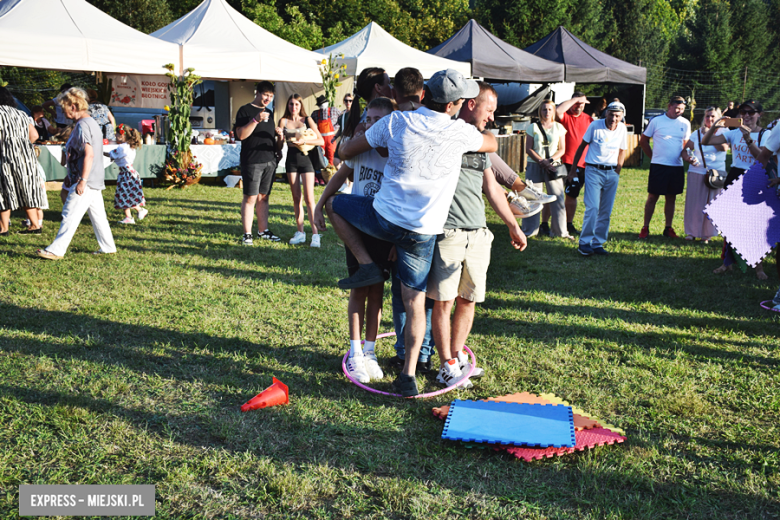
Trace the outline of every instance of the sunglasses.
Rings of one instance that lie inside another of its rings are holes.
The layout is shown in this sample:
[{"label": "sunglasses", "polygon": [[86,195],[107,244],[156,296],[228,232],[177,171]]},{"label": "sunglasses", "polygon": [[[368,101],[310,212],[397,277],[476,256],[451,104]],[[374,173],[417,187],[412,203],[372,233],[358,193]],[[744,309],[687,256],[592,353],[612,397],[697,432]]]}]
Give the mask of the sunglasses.
[{"label": "sunglasses", "polygon": [[743,115],[746,115],[751,116],[757,113],[757,111],[751,110],[740,110],[739,113]]},{"label": "sunglasses", "polygon": [[352,103],[353,101],[353,99],[344,99],[344,102],[347,103]]}]

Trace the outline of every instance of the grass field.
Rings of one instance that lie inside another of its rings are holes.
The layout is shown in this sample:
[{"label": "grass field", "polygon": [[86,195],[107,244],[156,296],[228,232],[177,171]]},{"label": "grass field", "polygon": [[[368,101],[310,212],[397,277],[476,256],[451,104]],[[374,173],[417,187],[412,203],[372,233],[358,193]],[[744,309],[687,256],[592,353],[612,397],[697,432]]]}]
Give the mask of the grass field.
[{"label": "grass field", "polygon": [[[181,190],[146,189],[150,216],[134,228],[113,225],[119,255],[92,256],[96,241],[86,218],[63,262],[47,262],[34,256],[35,249],[49,244],[57,231],[60,205],[53,191],[43,237],[14,235],[0,242],[0,518],[18,517],[18,484],[156,484],[156,518],[473,519],[755,519],[780,517],[780,343],[777,317],[759,308],[758,301],[771,298],[779,286],[773,258],[766,265],[769,281],[758,282],[753,273],[710,274],[719,263],[720,238],[707,245],[662,238],[660,214],[655,217],[650,241],[638,242],[647,172],[625,169],[613,215],[609,257],[580,258],[574,244],[560,239],[532,239],[525,253],[511,250],[506,230],[491,210],[488,219],[495,236],[486,303],[479,306],[470,342],[487,374],[474,387],[427,400],[394,400],[364,392],[346,380],[339,365],[347,347],[346,293],[335,284],[345,274],[343,249],[329,227],[320,250],[286,245],[294,230],[288,187],[278,183],[272,196],[272,228],[285,242],[238,246],[240,190],[202,186]],[[522,391],[553,393],[627,431],[626,443],[529,464],[503,453],[467,448],[440,438],[443,424],[430,410],[455,398],[473,399]],[[270,384],[273,375],[290,386],[290,405],[245,413],[238,406]],[[380,340],[377,351],[384,359],[393,355],[392,340]],[[391,330],[389,287],[382,330]],[[674,225],[682,235],[682,204]],[[388,390],[392,373],[375,386]],[[113,190],[105,191],[107,207],[112,208]],[[421,388],[434,389],[432,382],[419,378]]]}]

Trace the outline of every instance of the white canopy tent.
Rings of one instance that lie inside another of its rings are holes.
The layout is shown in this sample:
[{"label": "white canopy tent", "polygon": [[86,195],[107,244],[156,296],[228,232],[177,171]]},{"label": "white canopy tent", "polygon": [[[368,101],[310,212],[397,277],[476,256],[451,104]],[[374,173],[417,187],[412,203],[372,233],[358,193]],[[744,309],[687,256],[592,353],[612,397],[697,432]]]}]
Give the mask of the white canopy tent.
[{"label": "white canopy tent", "polygon": [[56,70],[112,72],[130,74],[160,74],[164,72],[163,65],[170,63],[179,64],[179,50],[176,45],[153,38],[125,25],[83,0],[1,0],[0,5],[0,65]]},{"label": "white canopy tent", "polygon": [[432,77],[434,73],[448,68],[458,70],[467,77],[471,77],[471,67],[469,63],[459,62],[443,58],[420,51],[409,46],[396,39],[375,22],[371,22],[365,27],[347,39],[334,45],[315,51],[326,56],[342,54],[345,56],[338,61],[347,65],[346,74],[357,76],[363,69],[373,67],[382,67],[392,78],[400,68],[413,67],[421,71],[425,79]]},{"label": "white canopy tent", "polygon": [[161,40],[177,44],[181,50],[183,70],[190,67],[195,68],[195,73],[205,78],[310,82],[321,82],[318,64],[322,59],[320,55],[297,46],[278,37],[249,20],[222,0],[204,0],[199,6],[184,16],[150,35]]}]

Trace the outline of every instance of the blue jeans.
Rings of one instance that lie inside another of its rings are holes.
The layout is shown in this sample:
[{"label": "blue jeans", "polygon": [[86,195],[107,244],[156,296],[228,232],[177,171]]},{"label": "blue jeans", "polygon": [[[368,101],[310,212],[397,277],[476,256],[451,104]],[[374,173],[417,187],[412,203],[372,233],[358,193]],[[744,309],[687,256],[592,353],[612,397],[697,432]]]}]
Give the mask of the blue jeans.
[{"label": "blue jeans", "polygon": [[[392,299],[393,321],[396,334],[396,340],[395,347],[397,355],[400,359],[405,359],[405,344],[404,329],[406,322],[406,312],[401,295],[401,284],[395,269],[393,271],[391,289]],[[431,320],[434,301],[426,298],[425,306],[426,310],[426,330],[418,360],[418,362],[424,363],[428,361],[435,349],[435,344],[433,340],[431,328]]]},{"label": "blue jeans", "polygon": [[583,197],[584,203],[586,207],[580,236],[578,244],[594,247],[603,247],[607,240],[611,215],[619,181],[619,176],[614,169],[608,170],[603,170],[586,165],[585,172],[587,183]]},{"label": "blue jeans", "polygon": [[437,236],[417,233],[407,230],[388,221],[378,214],[373,207],[373,197],[341,194],[334,197],[332,201],[332,210],[362,232],[395,245],[398,258],[396,265],[398,277],[403,284],[410,288],[418,291],[425,292]]}]

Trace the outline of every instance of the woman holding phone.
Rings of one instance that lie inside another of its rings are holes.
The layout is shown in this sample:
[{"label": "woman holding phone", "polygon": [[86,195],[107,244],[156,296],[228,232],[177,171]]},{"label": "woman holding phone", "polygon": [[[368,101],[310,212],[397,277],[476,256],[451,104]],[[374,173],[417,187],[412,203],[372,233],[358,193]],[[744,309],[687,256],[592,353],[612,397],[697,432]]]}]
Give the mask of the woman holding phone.
[{"label": "woman holding phone", "polygon": [[[764,110],[759,102],[754,100],[743,103],[739,108],[739,115],[742,119],[741,127],[716,135],[716,132],[729,122],[721,118],[716,121],[702,138],[701,145],[716,145],[728,144],[732,150],[732,162],[724,186],[724,190],[755,163],[760,151],[761,145],[771,135],[771,131],[763,129],[758,123]],[[723,264],[713,271],[717,275],[732,269],[735,259],[732,248],[728,242],[724,242]],[[767,279],[762,263],[755,268],[757,278],[762,281]]]}]

